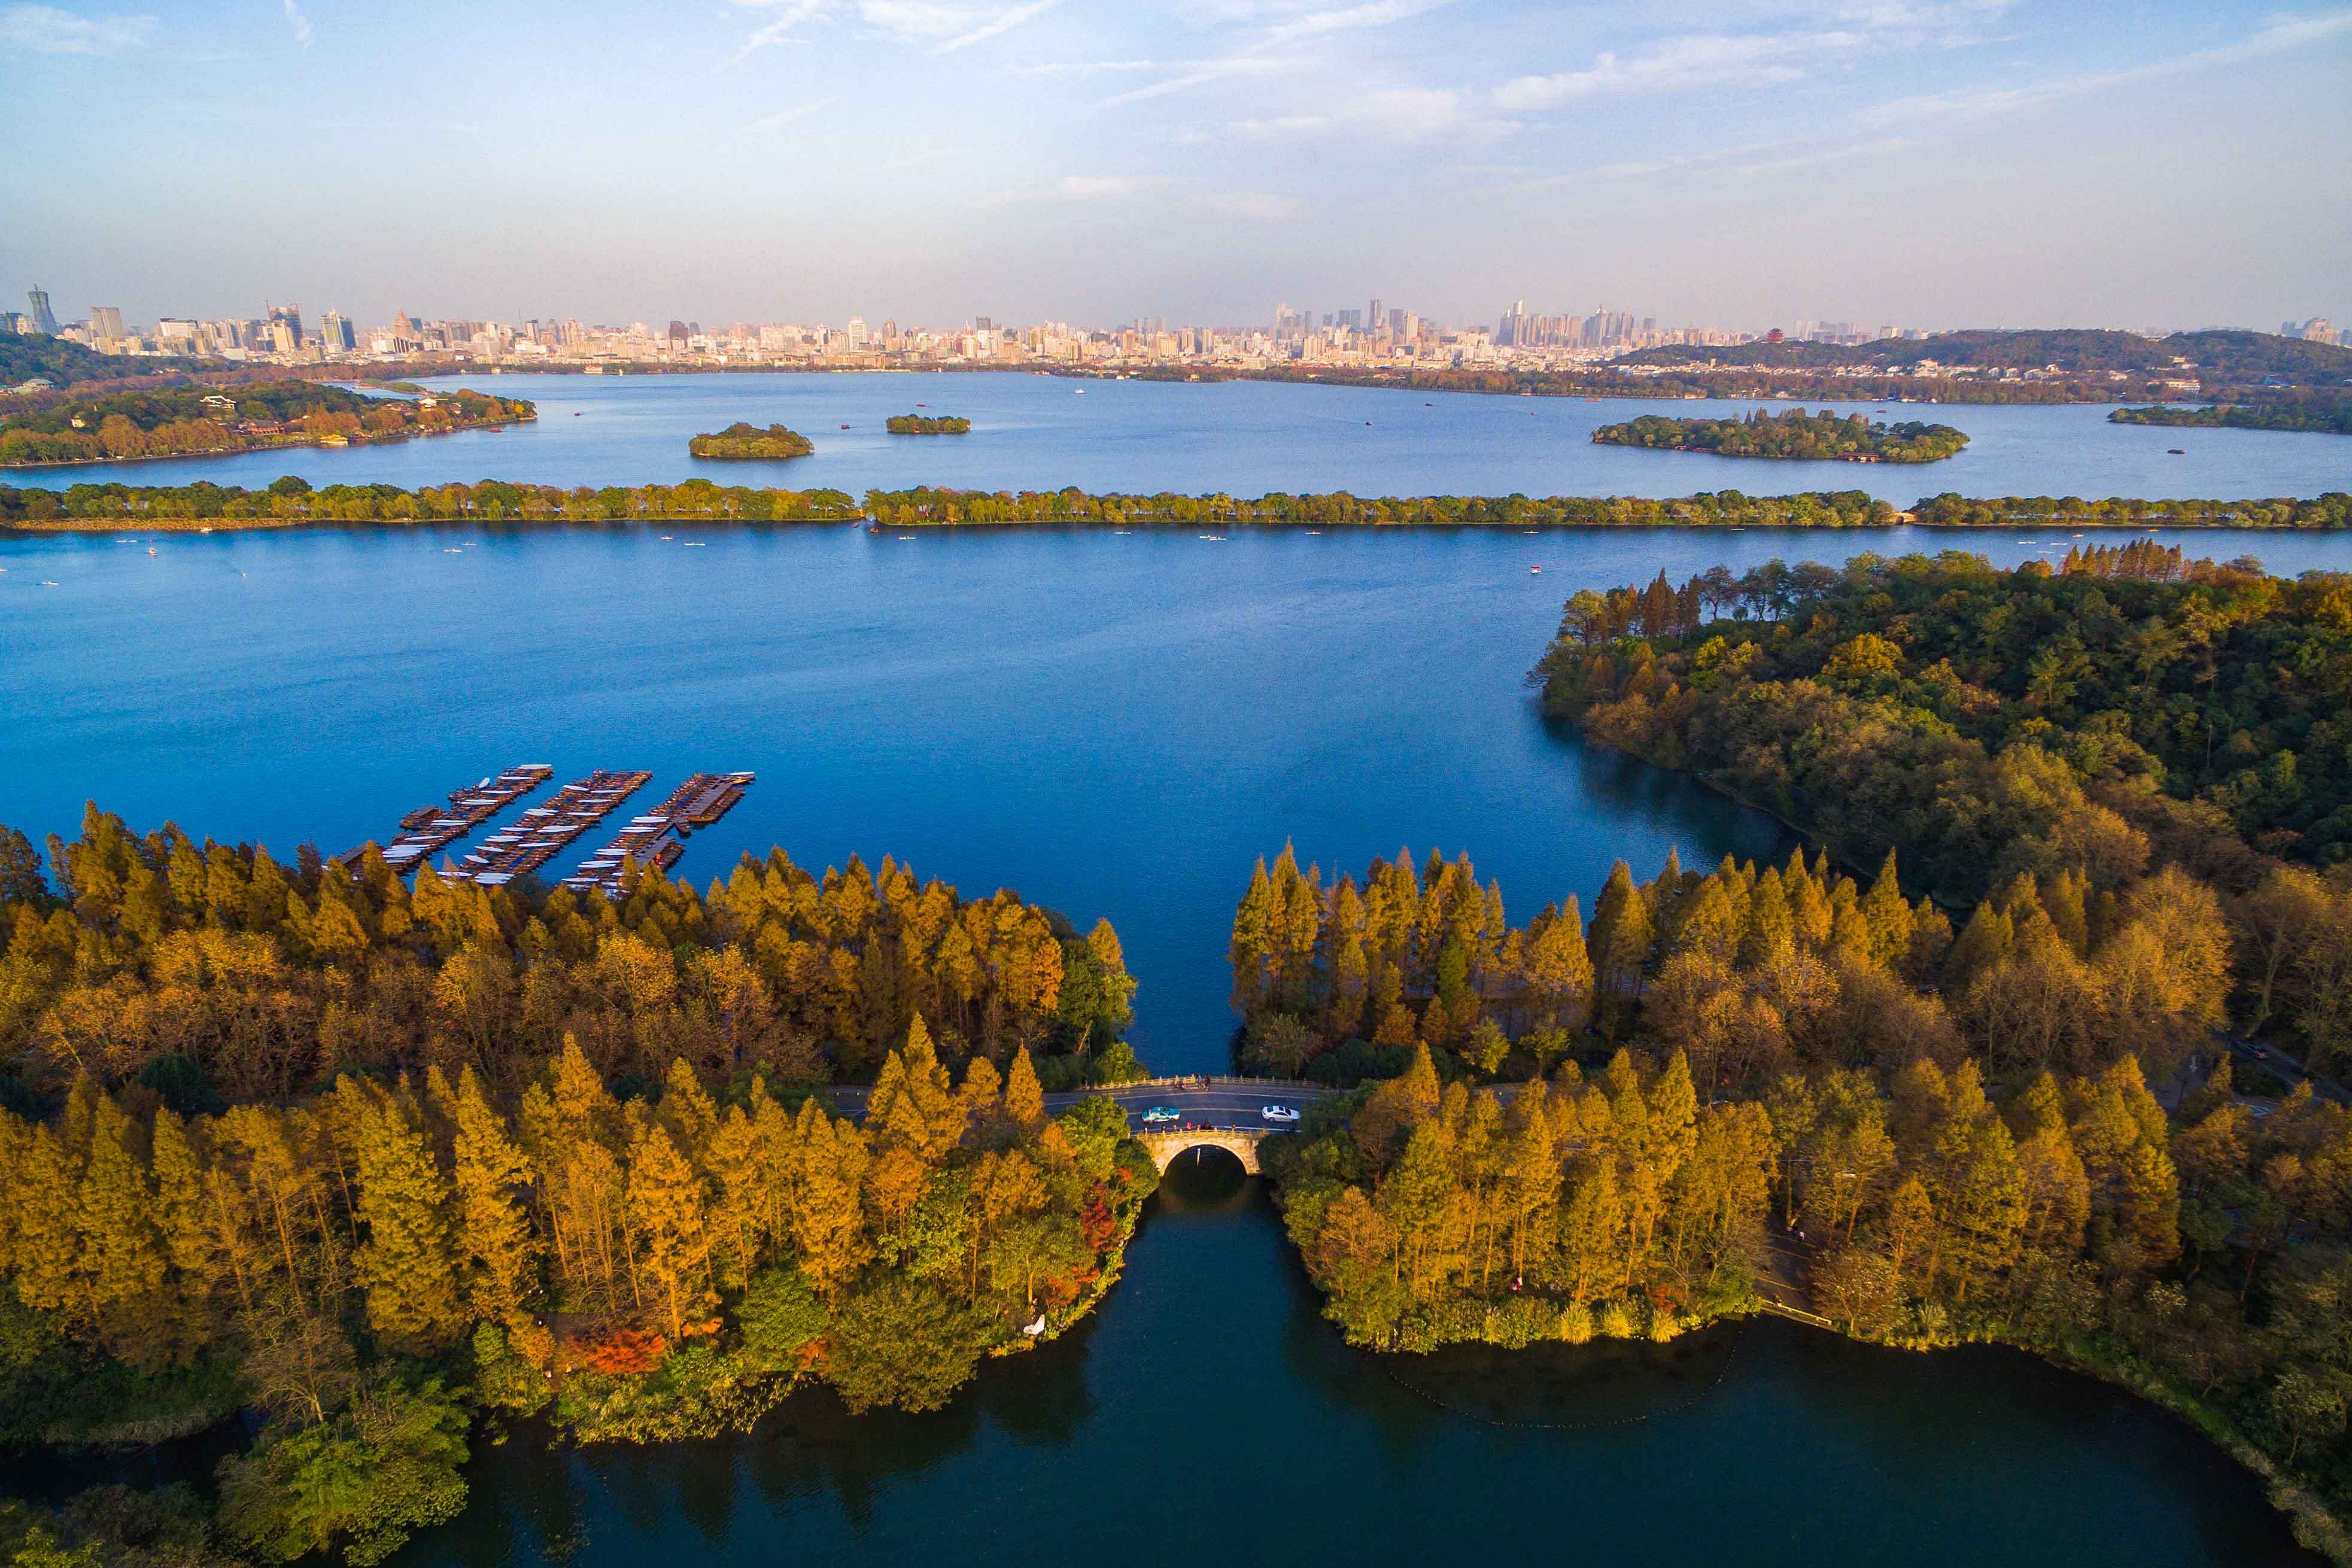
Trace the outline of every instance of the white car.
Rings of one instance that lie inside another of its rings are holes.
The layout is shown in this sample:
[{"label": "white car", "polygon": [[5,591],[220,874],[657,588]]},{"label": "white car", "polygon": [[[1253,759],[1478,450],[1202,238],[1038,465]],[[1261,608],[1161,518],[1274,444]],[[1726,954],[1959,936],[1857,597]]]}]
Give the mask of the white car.
[{"label": "white car", "polygon": [[1288,1124],[1299,1121],[1301,1113],[1295,1109],[1280,1104],[1268,1104],[1262,1107],[1261,1113],[1262,1119],[1270,1122]]}]

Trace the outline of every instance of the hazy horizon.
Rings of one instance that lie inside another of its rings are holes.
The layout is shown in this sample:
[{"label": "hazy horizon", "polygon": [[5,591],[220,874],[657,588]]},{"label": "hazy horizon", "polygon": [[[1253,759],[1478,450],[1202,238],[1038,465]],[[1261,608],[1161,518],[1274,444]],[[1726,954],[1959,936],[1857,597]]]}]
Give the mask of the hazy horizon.
[{"label": "hazy horizon", "polygon": [[609,0],[416,16],[337,0],[194,0],[172,7],[0,4],[0,123],[12,153],[0,174],[0,308],[39,283],[66,320],[113,304],[131,316],[252,314],[266,297],[380,322],[398,309],[437,317],[954,321],[977,314],[1101,325],[1146,314],[1217,325],[1268,321],[1277,300],[1324,312],[1373,297],[1450,323],[1489,321],[1514,298],[1540,311],[1627,309],[1670,324],[1757,330],[1811,318],[1908,326],[2257,327],[2352,312],[2352,9],[2332,6],[2060,5],[2042,0],[1660,0],[1630,19],[1605,8],[1412,0],[1210,0],[1106,8],[1067,0],[708,0],[655,18]]}]

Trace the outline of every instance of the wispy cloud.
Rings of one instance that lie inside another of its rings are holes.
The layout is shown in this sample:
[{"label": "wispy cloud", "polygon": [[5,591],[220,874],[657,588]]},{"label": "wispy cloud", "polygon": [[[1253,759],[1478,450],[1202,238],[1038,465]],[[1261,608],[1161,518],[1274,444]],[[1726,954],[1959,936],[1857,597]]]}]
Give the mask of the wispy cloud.
[{"label": "wispy cloud", "polygon": [[2126,86],[2305,48],[2352,32],[2352,10],[2338,10],[2307,16],[2279,19],[2237,43],[2127,68],[2092,71],[2012,87],[1990,87],[1902,99],[1874,106],[1857,117],[1865,124],[1894,125],[1929,120],[1974,121],[2013,116],[2057,102]]},{"label": "wispy cloud", "polygon": [[1142,58],[1108,60],[1071,60],[1021,63],[1010,67],[1011,74],[1024,77],[1069,74],[1187,68],[1199,62],[1171,62]]},{"label": "wispy cloud", "polygon": [[1313,11],[1272,27],[1260,46],[1264,47],[1343,31],[1382,26],[1411,18],[1450,4],[1452,0],[1370,0],[1363,4]]},{"label": "wispy cloud", "polygon": [[851,172],[859,175],[895,172],[966,154],[971,149],[960,146],[947,146],[929,149],[868,165]]},{"label": "wispy cloud", "polygon": [[297,46],[307,49],[313,41],[313,29],[310,22],[295,0],[282,0],[283,12]]},{"label": "wispy cloud", "polygon": [[[1159,98],[1251,71],[1278,68],[1280,62],[1264,57],[1281,45],[1336,33],[1391,25],[1449,5],[1453,0],[1372,0],[1354,5],[1313,10],[1276,22],[1234,55],[1226,58],[1172,64],[1165,68],[1181,71],[1177,76],[1102,100],[1095,108],[1112,108]],[[1254,18],[1257,6],[1226,7],[1227,16]]]},{"label": "wispy cloud", "polygon": [[1303,208],[1296,199],[1276,194],[1243,191],[1214,191],[1203,193],[1191,199],[1187,205],[1200,211],[1265,222],[1285,221],[1302,216]]},{"label": "wispy cloud", "polygon": [[1085,205],[1125,200],[1167,184],[1165,177],[1150,175],[1066,175],[1045,185],[997,192],[979,197],[971,205],[979,209],[1035,205]]},{"label": "wispy cloud", "polygon": [[1516,122],[1485,112],[1462,93],[1447,89],[1392,88],[1360,92],[1343,101],[1312,111],[1235,121],[1228,129],[1233,135],[1255,141],[1324,134],[1407,142],[1443,134],[1465,141],[1491,141],[1517,130]]},{"label": "wispy cloud", "polygon": [[1249,56],[1239,56],[1227,58],[1194,62],[1181,75],[1108,97],[1093,106],[1098,109],[1113,108],[1165,96],[1223,78],[1278,70],[1280,62]]},{"label": "wispy cloud", "polygon": [[830,13],[834,0],[734,0],[740,7],[776,13],[750,34],[733,54],[722,63],[721,69],[734,67],[760,50],[787,41],[803,24]]},{"label": "wispy cloud", "polygon": [[769,132],[810,117],[840,101],[839,97],[835,95],[797,104],[751,121],[739,128],[736,134],[748,135]]},{"label": "wispy cloud", "polygon": [[1769,35],[1692,34],[1668,38],[1630,56],[1603,51],[1585,69],[1514,79],[1493,90],[1496,106],[1509,111],[1544,110],[1591,98],[1668,93],[1730,83],[1761,86],[1786,83],[1804,76],[1800,59],[1817,59],[1833,52],[1849,54],[1865,43],[1864,36],[1855,33]]},{"label": "wispy cloud", "polygon": [[998,36],[1032,19],[1052,7],[1057,0],[1031,0],[1031,3],[1013,7],[943,42],[932,51],[935,58],[957,51]]},{"label": "wispy cloud", "polygon": [[1985,26],[2009,9],[2012,0],[1820,0],[1790,8],[1797,25],[1782,30],[1698,31],[1667,35],[1633,50],[1599,52],[1584,68],[1514,78],[1493,90],[1497,108],[1520,112],[1555,109],[1590,99],[1662,95],[1724,86],[1766,88],[1805,79],[1825,67],[1843,65],[1872,56],[1980,45],[1991,39]]},{"label": "wispy cloud", "polygon": [[153,31],[157,18],[149,15],[111,15],[86,17],[45,5],[14,5],[0,8],[0,46],[43,54],[65,56],[102,56],[119,54],[145,46]]}]

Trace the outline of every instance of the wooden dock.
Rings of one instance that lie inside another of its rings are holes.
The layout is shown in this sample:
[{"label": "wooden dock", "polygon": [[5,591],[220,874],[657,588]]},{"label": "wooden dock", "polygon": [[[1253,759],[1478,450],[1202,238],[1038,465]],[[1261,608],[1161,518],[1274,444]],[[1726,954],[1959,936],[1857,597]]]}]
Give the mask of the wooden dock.
[{"label": "wooden dock", "polygon": [[[530,763],[509,768],[474,785],[451,791],[446,807],[427,805],[407,813],[399,820],[402,831],[382,848],[383,859],[396,872],[404,873],[425,862],[431,855],[463,837],[518,800],[533,792],[553,775],[551,764]],[[337,863],[355,868],[369,846],[364,845],[335,857]]]},{"label": "wooden dock", "polygon": [[576,893],[599,892],[609,898],[619,898],[628,867],[669,868],[683,856],[683,838],[695,830],[712,826],[738,803],[756,776],[749,772],[718,773],[698,773],[689,777],[655,811],[632,817],[611,842],[583,862],[573,875],[563,879],[561,886]]},{"label": "wooden dock", "polygon": [[563,787],[541,805],[526,809],[511,826],[494,835],[456,866],[444,868],[445,879],[489,887],[505,886],[522,875],[538,869],[652,779],[650,772],[599,770]]}]

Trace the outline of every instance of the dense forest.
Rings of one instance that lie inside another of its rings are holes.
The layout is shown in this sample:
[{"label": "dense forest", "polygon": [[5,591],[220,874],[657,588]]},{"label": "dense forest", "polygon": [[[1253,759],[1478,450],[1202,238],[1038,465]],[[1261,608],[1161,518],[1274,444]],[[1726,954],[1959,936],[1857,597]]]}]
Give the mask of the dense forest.
[{"label": "dense forest", "polygon": [[886,420],[886,429],[892,435],[932,435],[969,433],[971,427],[970,418],[952,416],[929,416],[910,414],[891,416]]},{"label": "dense forest", "polygon": [[795,491],[760,487],[721,487],[703,479],[653,485],[562,488],[493,480],[406,489],[386,484],[313,486],[289,475],[260,489],[201,482],[179,486],[134,487],[115,483],[82,483],[58,490],[0,486],[0,526],[59,527],[129,522],[156,525],[282,526],[307,523],[406,525],[430,522],[610,524],[674,520],[754,522],[842,522],[865,515],[853,497],[838,489]]},{"label": "dense forest", "polygon": [[1952,426],[1915,422],[1874,422],[1861,414],[1840,416],[1826,408],[1813,415],[1801,408],[1777,413],[1757,410],[1736,419],[1675,418],[1650,416],[1594,429],[1594,443],[1704,453],[1734,458],[1906,463],[1924,463],[1952,458],[1967,446],[1969,437]]},{"label": "dense forest", "polygon": [[1573,897],[1516,928],[1467,858],[1376,861],[1361,883],[1281,859],[1255,869],[1236,914],[1231,948],[1243,1059],[1267,1069],[1373,1082],[1312,1108],[1297,1137],[1262,1149],[1292,1237],[1347,1337],[1385,1350],[1673,1335],[1772,1300],[1863,1337],[1916,1346],[1999,1339],[2103,1372],[2183,1410],[2284,1488],[2309,1538],[2346,1545],[2304,1489],[2351,1500],[2352,1114],[2299,1087],[2262,1117],[2236,1099],[2228,1063],[2203,1076],[2225,1010],[2342,1008],[2352,991],[2352,876],[2284,868],[2238,900],[2172,864],[2153,869],[2075,856],[2062,839],[1969,910],[1958,931],[1928,899],[1906,900],[1891,853],[1866,887],[1819,857],[1686,872],[1673,859],[1647,884],[1617,863],[1586,920]]},{"label": "dense forest", "polygon": [[1853,559],[1843,570],[1773,563],[1738,578],[1719,568],[1683,584],[1576,595],[1538,672],[1548,710],[1663,765],[1702,773],[1822,837],[1843,859],[1862,864],[1899,847],[1912,873],[1946,898],[1971,903],[2020,869],[2039,872],[2043,844],[2119,868],[2174,858],[2240,893],[2260,879],[2273,858],[2327,867],[2352,858],[2352,575],[2315,572],[2285,581],[2243,563],[2215,566],[2145,541],[1997,572],[1973,554]]},{"label": "dense forest", "polygon": [[2168,405],[2119,408],[2108,416],[2114,423],[2180,427],[2248,429],[2352,435],[2352,398],[2281,400],[2254,404],[2220,404],[2192,408]]},{"label": "dense forest", "polygon": [[498,426],[536,417],[532,404],[463,390],[408,399],[371,397],[324,383],[290,380],[243,384],[222,390],[182,384],[60,403],[0,420],[0,466],[233,453],[274,447],[373,442]]},{"label": "dense forest", "polygon": [[698,434],[689,439],[689,454],[697,458],[735,459],[782,459],[809,456],[816,449],[809,438],[777,423],[762,429],[744,421],[738,421],[719,432]]},{"label": "dense forest", "polygon": [[[200,1429],[243,1407],[261,1413],[258,1442],[222,1463],[218,1538],[267,1561],[339,1545],[350,1562],[373,1562],[462,1502],[467,1433],[475,1418],[544,1413],[583,1438],[661,1438],[747,1425],[804,1377],[829,1382],[851,1406],[936,1407],[989,1355],[1066,1325],[1108,1285],[1155,1171],[1114,1104],[1097,1098],[1048,1120],[1046,1088],[1134,1075],[1123,1031],[1133,990],[1108,923],[1085,935],[1007,891],[972,901],[889,862],[814,877],[774,852],[700,893],[647,872],[619,902],[488,892],[419,871],[413,893],[371,851],[351,874],[307,851],[288,868],[257,847],[194,843],[171,826],[141,837],[93,810],[77,841],[48,846],[55,885],[24,836],[0,829],[0,1443],[142,1443]],[[820,1088],[834,1077],[871,1083],[863,1125],[831,1114]]]}]

